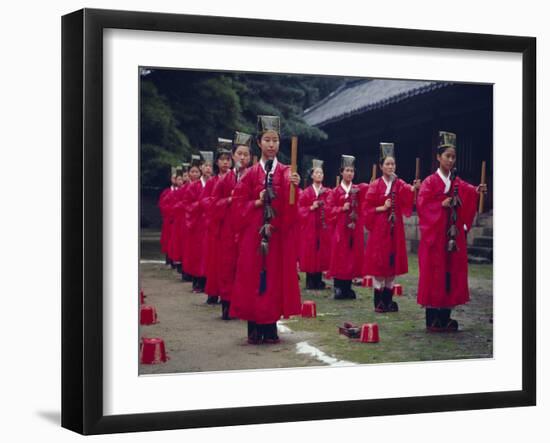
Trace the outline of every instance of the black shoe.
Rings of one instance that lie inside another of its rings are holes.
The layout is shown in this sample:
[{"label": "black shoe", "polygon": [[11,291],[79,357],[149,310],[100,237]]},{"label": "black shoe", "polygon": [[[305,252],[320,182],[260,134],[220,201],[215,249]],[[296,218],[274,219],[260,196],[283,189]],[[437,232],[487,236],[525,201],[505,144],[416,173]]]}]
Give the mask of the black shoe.
[{"label": "black shoe", "polygon": [[167,254],[165,256],[165,263],[166,265],[170,265],[170,260]]},{"label": "black shoe", "polygon": [[206,302],[207,304],[212,305],[218,304],[218,296],[208,296]]},{"label": "black shoe", "polygon": [[184,272],[182,272],[181,277],[182,281],[186,282],[190,282],[192,281],[192,277],[188,274]]},{"label": "black shoe", "polygon": [[346,298],[344,290],[342,286],[343,282],[344,281],[335,278],[334,281],[334,289],[333,298],[336,300],[341,300]]},{"label": "black shoe", "polygon": [[257,345],[262,343],[263,341],[263,336],[259,326],[254,322],[248,321],[247,324],[247,340],[249,344]]},{"label": "black shoe", "polygon": [[454,332],[458,330],[458,322],[455,320],[450,318],[451,310],[452,309],[444,308],[439,310],[440,326],[443,332]]},{"label": "black shoe", "polygon": [[374,309],[376,313],[385,313],[386,311],[386,307],[383,301],[383,290],[377,289],[375,287],[374,292]]},{"label": "black shoe", "polygon": [[353,280],[344,280],[343,283],[343,287],[344,287],[343,291],[346,299],[356,299],[356,295],[355,291],[351,289],[352,281]]},{"label": "black shoe", "polygon": [[323,280],[322,276],[322,272],[318,272],[318,273],[313,274],[314,278],[314,285],[315,289],[320,290],[322,290],[326,288],[326,286]]},{"label": "black shoe", "polygon": [[277,330],[277,323],[274,323],[270,324],[258,325],[263,332],[263,343],[270,344],[275,344],[280,342],[280,341]]},{"label": "black shoe", "polygon": [[181,274],[182,272],[182,264],[180,263],[176,263],[176,268],[177,272]]},{"label": "black shoe", "polygon": [[387,312],[398,312],[398,306],[396,302],[392,300],[393,294],[393,289],[391,289],[386,287],[383,289],[382,298]]},{"label": "black shoe", "polygon": [[221,315],[222,320],[231,320],[231,318],[229,315],[230,302],[225,300],[223,300],[221,301],[222,313],[222,317]]},{"label": "black shoe", "polygon": [[307,273],[306,274],[306,290],[310,290],[315,289],[313,274]]},{"label": "black shoe", "polygon": [[206,281],[206,277],[197,277],[197,285],[196,292],[203,293],[204,293],[205,289]]}]

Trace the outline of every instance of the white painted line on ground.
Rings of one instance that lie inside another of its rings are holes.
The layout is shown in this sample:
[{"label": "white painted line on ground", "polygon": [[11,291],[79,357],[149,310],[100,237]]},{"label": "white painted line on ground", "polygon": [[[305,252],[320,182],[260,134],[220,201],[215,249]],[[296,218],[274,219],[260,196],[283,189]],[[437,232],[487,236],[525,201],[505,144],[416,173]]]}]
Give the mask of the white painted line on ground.
[{"label": "white painted line on ground", "polygon": [[[307,341],[297,343],[295,351],[299,354],[305,354],[309,355],[326,364],[332,366],[353,366],[358,364],[356,363],[337,359],[328,355],[319,349],[311,345]],[[282,321],[277,322],[278,332],[285,334],[292,333],[292,330],[285,325],[284,325]]]},{"label": "white painted line on ground", "polygon": [[165,264],[165,260],[140,260],[140,264]]},{"label": "white painted line on ground", "polygon": [[324,352],[304,341],[296,344],[297,354],[307,354],[317,359],[318,360],[331,366],[353,366],[358,364],[343,360],[339,360],[324,353]]}]

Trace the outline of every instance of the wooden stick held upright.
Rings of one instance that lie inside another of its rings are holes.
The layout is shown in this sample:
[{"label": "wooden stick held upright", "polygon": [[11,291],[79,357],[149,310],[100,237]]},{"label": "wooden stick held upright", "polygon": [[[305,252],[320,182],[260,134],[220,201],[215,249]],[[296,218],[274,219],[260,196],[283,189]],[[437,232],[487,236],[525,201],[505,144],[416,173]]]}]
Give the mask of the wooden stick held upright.
[{"label": "wooden stick held upright", "polygon": [[[481,174],[481,184],[486,184],[486,161],[482,161]],[[483,213],[484,209],[484,201],[485,195],[484,193],[480,193],[479,204],[479,214]]]},{"label": "wooden stick held upright", "polygon": [[372,166],[372,173],[370,183],[372,183],[376,180],[377,172],[377,166],[378,165],[374,164]]},{"label": "wooden stick held upright", "polygon": [[[291,173],[297,172],[297,148],[298,140],[296,136],[292,136],[291,141]],[[295,204],[295,196],[296,192],[295,187],[293,183],[291,183],[290,188],[289,202],[290,206]]]}]

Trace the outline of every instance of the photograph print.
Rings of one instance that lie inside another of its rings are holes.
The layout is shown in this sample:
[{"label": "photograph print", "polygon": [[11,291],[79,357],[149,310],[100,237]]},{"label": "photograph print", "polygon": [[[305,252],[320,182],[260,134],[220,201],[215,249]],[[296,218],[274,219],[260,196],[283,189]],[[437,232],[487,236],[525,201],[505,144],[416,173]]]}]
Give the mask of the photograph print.
[{"label": "photograph print", "polygon": [[140,159],[139,375],[379,364],[467,359],[493,358],[493,84],[417,79],[397,79],[139,67]]}]

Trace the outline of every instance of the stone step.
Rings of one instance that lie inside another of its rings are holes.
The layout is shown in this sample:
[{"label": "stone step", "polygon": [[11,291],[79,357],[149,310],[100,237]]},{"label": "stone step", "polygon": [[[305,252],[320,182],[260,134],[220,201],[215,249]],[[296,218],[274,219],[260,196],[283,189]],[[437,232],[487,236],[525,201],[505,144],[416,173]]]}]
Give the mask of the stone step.
[{"label": "stone step", "polygon": [[493,247],[493,237],[480,236],[479,237],[475,237],[473,243],[474,246],[481,246],[491,248]]},{"label": "stone step", "polygon": [[490,264],[493,262],[492,261],[484,257],[480,257],[471,255],[468,255],[468,263],[473,264]]},{"label": "stone step", "polygon": [[493,228],[491,227],[485,227],[484,229],[483,227],[483,231],[482,235],[484,236],[491,237],[493,236]]},{"label": "stone step", "polygon": [[479,246],[469,246],[468,249],[468,256],[473,256],[482,258],[486,258],[492,262],[493,258],[493,249],[491,248]]},{"label": "stone step", "polygon": [[484,214],[476,216],[474,223],[474,226],[488,227],[492,228],[493,224],[493,219],[492,215],[487,215]]}]

